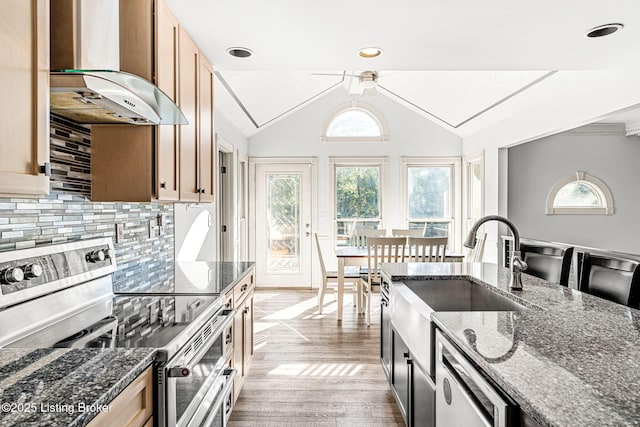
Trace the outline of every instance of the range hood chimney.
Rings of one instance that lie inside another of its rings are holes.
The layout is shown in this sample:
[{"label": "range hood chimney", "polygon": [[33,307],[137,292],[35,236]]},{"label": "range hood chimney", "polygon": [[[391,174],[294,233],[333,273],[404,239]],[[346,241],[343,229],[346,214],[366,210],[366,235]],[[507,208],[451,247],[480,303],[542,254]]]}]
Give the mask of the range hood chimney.
[{"label": "range hood chimney", "polygon": [[51,43],[50,108],[51,112],[81,124],[104,124],[173,125],[188,124],[187,119],[175,103],[156,86],[141,77],[120,71],[119,38],[119,0],[51,0]]}]

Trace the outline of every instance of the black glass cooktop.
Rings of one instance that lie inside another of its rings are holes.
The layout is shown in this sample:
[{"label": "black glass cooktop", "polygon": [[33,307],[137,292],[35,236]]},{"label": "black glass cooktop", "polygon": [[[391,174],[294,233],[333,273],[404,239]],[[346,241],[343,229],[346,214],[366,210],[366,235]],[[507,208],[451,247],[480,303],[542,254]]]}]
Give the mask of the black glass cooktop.
[{"label": "black glass cooktop", "polygon": [[173,280],[160,284],[135,286],[122,289],[115,288],[114,292],[119,295],[130,294],[197,294],[220,295],[232,287],[254,264],[253,262],[220,262],[195,261],[191,262],[176,262]]}]

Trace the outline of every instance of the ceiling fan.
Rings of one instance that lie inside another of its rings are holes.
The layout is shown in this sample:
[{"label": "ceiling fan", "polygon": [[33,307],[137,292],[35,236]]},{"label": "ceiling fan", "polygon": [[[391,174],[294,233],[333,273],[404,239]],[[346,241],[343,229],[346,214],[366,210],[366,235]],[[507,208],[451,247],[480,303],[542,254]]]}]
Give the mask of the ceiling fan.
[{"label": "ceiling fan", "polygon": [[367,70],[357,74],[349,74],[345,72],[340,74],[328,73],[312,73],[312,75],[326,75],[333,76],[354,77],[358,77],[358,84],[359,88],[363,90],[364,94],[375,94],[378,82],[379,73],[376,71]]}]

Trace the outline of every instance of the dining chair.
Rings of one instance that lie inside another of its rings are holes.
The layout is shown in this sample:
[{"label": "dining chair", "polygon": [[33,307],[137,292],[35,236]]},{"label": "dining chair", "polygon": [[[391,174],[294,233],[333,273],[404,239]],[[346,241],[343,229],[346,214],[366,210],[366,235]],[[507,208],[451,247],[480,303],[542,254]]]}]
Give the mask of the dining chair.
[{"label": "dining chair", "polygon": [[476,237],[476,246],[467,253],[466,260],[468,262],[482,262],[483,256],[486,237],[486,232],[481,235]]},{"label": "dining chair", "polygon": [[366,247],[366,241],[368,237],[381,237],[386,236],[386,229],[354,229],[354,245],[358,247]]},{"label": "dining chair", "polygon": [[[313,232],[316,245],[322,276],[322,283],[318,291],[318,311],[321,315],[323,311],[323,305],[329,282],[334,282],[337,284],[338,275],[337,271],[327,271],[324,261],[317,233]],[[358,267],[345,267],[344,280],[352,283],[353,301],[354,306],[356,305],[357,291],[360,280],[360,273]]]},{"label": "dining chair", "polygon": [[579,283],[579,290],[614,302],[638,309],[640,308],[640,261],[589,253],[581,253],[581,273]]},{"label": "dining chair", "polygon": [[360,284],[362,296],[366,299],[366,320],[367,326],[370,326],[371,310],[371,299],[373,288],[380,285],[380,277],[379,264],[386,263],[404,262],[405,258],[405,253],[406,237],[368,237],[366,242],[368,260],[366,274],[361,274],[361,282]]},{"label": "dining chair", "polygon": [[422,237],[423,235],[423,230],[421,229],[392,229],[392,236],[399,237]]},{"label": "dining chair", "polygon": [[568,287],[569,285],[569,278],[574,248],[572,247],[565,248],[548,244],[530,244],[521,242],[520,247],[521,257],[527,265],[526,274],[532,275],[543,279],[553,283]]},{"label": "dining chair", "polygon": [[407,237],[407,243],[408,251],[407,256],[414,262],[444,262],[446,247],[448,239],[447,237]]}]

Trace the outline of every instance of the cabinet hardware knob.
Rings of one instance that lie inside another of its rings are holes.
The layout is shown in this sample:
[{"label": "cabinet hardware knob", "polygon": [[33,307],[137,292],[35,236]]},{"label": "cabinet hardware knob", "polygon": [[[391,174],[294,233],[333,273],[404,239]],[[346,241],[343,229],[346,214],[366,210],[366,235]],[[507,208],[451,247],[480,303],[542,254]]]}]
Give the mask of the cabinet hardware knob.
[{"label": "cabinet hardware knob", "polygon": [[166,182],[161,182],[160,185],[161,188],[166,189]]},{"label": "cabinet hardware knob", "polygon": [[39,173],[43,174],[46,176],[50,177],[51,175],[51,164],[48,162],[47,162],[42,165],[39,166]]}]

